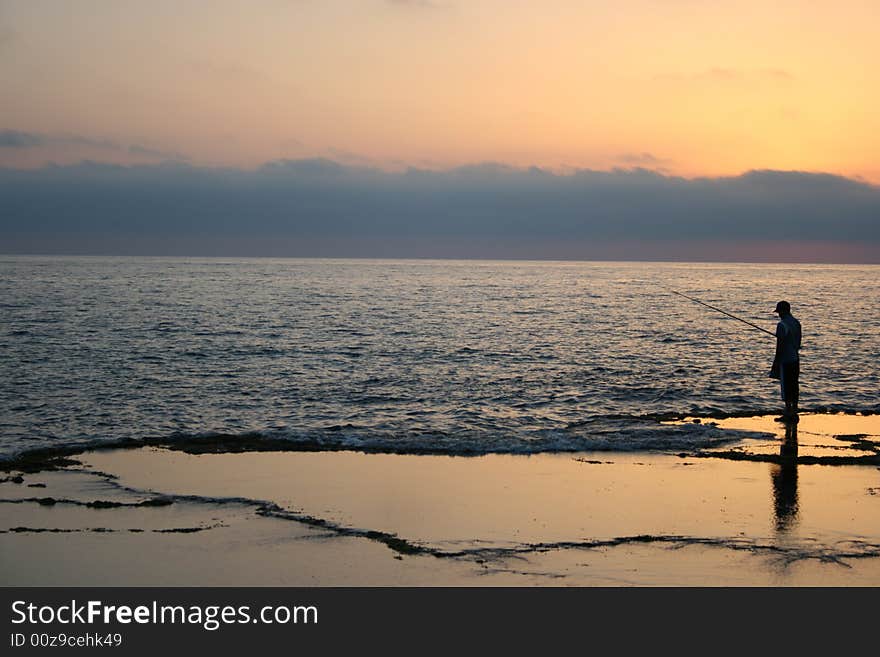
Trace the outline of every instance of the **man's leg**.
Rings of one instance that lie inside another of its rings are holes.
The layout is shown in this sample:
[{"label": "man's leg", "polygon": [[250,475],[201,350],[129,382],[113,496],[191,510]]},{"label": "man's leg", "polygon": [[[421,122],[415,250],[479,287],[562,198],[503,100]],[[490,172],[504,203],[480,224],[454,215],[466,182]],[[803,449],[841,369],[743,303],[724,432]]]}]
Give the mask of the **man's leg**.
[{"label": "man's leg", "polygon": [[790,414],[786,381],[786,370],[785,365],[781,365],[779,371],[780,388],[781,396],[785,406],[784,414],[774,419],[777,421],[782,422],[786,421]]},{"label": "man's leg", "polygon": [[785,416],[790,419],[797,419],[798,410],[799,388],[799,365],[796,361],[795,363],[786,364],[782,366],[783,390],[783,395],[785,403]]}]

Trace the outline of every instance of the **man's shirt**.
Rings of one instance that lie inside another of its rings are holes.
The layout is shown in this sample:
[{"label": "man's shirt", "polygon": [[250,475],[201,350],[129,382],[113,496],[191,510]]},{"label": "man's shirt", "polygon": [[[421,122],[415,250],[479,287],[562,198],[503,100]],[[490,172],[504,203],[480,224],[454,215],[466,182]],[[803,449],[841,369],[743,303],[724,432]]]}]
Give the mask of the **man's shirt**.
[{"label": "man's shirt", "polygon": [[799,321],[791,315],[786,315],[779,320],[776,329],[776,333],[778,344],[778,352],[780,365],[799,361],[799,350],[801,346],[801,326]]}]

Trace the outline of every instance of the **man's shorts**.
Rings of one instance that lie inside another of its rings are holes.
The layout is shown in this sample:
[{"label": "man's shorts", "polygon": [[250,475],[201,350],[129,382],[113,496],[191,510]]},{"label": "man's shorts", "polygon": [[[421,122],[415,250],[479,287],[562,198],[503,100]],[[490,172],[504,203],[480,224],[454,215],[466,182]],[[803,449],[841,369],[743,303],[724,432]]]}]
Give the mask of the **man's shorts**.
[{"label": "man's shorts", "polygon": [[799,360],[792,363],[786,363],[781,365],[781,374],[780,378],[782,399],[787,402],[793,402],[798,400],[799,396]]}]

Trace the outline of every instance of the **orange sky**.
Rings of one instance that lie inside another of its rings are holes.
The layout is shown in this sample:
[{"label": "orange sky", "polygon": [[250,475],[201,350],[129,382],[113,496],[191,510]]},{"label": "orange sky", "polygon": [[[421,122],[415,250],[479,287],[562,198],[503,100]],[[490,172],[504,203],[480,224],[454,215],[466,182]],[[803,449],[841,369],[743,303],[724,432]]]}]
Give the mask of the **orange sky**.
[{"label": "orange sky", "polygon": [[734,175],[750,169],[825,171],[880,182],[880,46],[877,41],[880,5],[876,0],[804,0],[707,2],[702,0],[252,0],[77,0],[0,0],[0,76],[4,89],[0,129],[40,136],[39,145],[0,148],[0,165],[25,166],[88,159],[142,163],[176,156],[198,164],[250,167],[276,158],[329,157],[343,162],[391,166],[444,167],[489,160],[524,166],[612,168],[642,166],[687,176]]}]

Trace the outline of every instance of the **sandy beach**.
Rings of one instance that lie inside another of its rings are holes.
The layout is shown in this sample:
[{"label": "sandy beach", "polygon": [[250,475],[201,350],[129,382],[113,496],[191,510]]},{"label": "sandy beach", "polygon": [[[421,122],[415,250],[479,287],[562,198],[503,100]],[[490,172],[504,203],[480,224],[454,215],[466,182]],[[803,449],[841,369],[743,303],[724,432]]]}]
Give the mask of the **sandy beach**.
[{"label": "sandy beach", "polygon": [[752,432],[748,438],[691,453],[597,452],[520,455],[490,454],[475,457],[323,451],[243,451],[187,445],[87,451],[60,468],[11,470],[0,485],[2,577],[6,585],[141,585],[496,586],[519,585],[584,586],[877,586],[880,574],[880,416],[812,414],[787,429],[767,416],[712,420],[719,428]]}]

